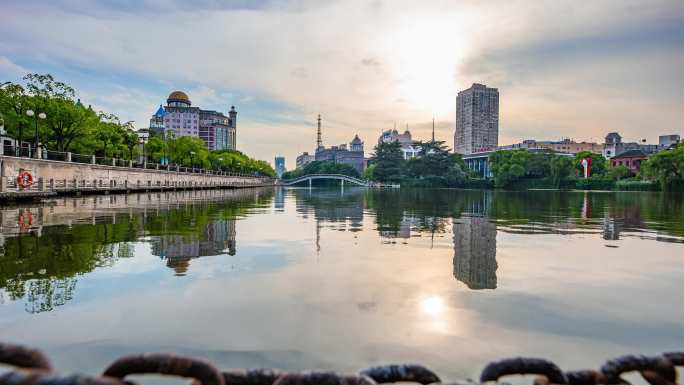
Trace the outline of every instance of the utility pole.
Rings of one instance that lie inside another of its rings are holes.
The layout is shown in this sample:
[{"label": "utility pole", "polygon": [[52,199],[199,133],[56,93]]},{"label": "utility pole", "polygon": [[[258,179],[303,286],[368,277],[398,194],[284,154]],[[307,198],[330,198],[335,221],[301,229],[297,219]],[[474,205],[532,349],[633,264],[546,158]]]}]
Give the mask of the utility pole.
[{"label": "utility pole", "polygon": [[317,147],[315,148],[319,149],[323,147],[322,141],[321,122],[321,116],[322,115],[318,114],[317,123]]}]

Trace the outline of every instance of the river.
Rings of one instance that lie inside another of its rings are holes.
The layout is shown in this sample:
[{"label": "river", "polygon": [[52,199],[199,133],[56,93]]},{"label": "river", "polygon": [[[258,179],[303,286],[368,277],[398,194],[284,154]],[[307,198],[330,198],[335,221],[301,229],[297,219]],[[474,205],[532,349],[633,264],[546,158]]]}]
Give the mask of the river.
[{"label": "river", "polygon": [[655,353],[682,348],[684,341],[684,294],[680,285],[684,276],[684,200],[682,195],[636,192],[505,192],[450,190],[372,190],[348,189],[273,189],[177,192],[60,198],[51,201],[0,208],[0,339],[45,349],[59,370],[98,373],[119,355],[145,351],[171,351],[205,357],[224,367],[322,368],[351,371],[387,362],[420,362],[433,369],[445,379],[476,378],[484,365],[491,360],[518,355],[548,357],[566,369],[596,368],[608,358],[629,353]]}]

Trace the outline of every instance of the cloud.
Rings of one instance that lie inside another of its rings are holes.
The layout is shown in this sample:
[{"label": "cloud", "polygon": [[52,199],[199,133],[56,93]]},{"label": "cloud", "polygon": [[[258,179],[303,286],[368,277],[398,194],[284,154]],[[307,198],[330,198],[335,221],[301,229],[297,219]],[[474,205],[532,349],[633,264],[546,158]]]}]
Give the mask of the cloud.
[{"label": "cloud", "polygon": [[13,79],[20,78],[30,72],[29,70],[22,66],[18,65],[13,62],[8,58],[4,56],[0,56],[0,77],[3,79]]},{"label": "cloud", "polygon": [[[156,1],[92,2],[64,0],[47,3],[36,1],[9,1],[0,6],[6,18],[1,26],[0,54],[12,62],[42,72],[51,72],[82,90],[125,119],[127,114],[141,124],[173,88],[187,91],[195,105],[224,111],[234,103],[239,111],[238,141],[244,151],[269,161],[276,153],[285,155],[291,168],[302,143],[315,143],[315,115],[323,114],[325,143],[334,144],[349,141],[357,132],[368,143],[373,143],[381,129],[408,123],[422,139],[430,136],[432,117],[451,126],[439,124],[439,137],[451,142],[456,92],[475,82],[484,82],[501,90],[501,142],[516,141],[524,137],[598,139],[608,131],[621,131],[626,138],[673,131],[684,118],[680,106],[684,104],[682,73],[684,3],[677,1],[655,1],[646,6],[637,1],[605,1],[588,4],[571,2],[447,1],[372,3],[360,1],[240,1],[166,2]],[[264,138],[250,132],[254,129],[276,130],[283,141],[265,145]],[[279,134],[292,129],[292,136]],[[126,92],[113,91],[118,86]]]}]

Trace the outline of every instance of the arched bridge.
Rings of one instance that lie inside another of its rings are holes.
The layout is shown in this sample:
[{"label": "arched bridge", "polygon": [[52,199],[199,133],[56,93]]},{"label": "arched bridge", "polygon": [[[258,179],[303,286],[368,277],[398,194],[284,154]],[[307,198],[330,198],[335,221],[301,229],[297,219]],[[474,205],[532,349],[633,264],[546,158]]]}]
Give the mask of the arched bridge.
[{"label": "arched bridge", "polygon": [[294,179],[286,180],[281,180],[281,185],[285,186],[289,186],[304,182],[309,182],[309,184],[314,180],[339,180],[343,182],[341,183],[348,182],[357,185],[366,187],[371,186],[369,182],[364,180],[349,176],[340,174],[309,174]]}]

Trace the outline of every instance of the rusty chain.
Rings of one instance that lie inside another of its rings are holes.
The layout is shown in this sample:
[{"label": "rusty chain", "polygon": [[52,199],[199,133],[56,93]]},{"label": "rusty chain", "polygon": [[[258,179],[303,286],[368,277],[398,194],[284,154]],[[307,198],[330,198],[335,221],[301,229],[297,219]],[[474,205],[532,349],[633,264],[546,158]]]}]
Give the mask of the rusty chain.
[{"label": "rusty chain", "polygon": [[126,378],[131,375],[156,374],[193,378],[193,385],[370,385],[401,382],[408,382],[421,384],[480,385],[491,382],[498,383],[502,377],[514,375],[535,375],[534,385],[629,385],[621,376],[629,372],[637,372],[651,385],[678,385],[677,366],[684,366],[684,352],[668,352],[658,356],[628,355],[609,360],[597,370],[563,371],[551,361],[537,358],[512,358],[489,363],[482,371],[479,382],[468,380],[445,383],[432,371],[424,366],[413,364],[389,365],[371,367],[353,374],[320,371],[288,372],[269,369],[237,369],[221,371],[208,361],[173,354],[149,353],[122,357],[107,367],[101,376],[55,374],[48,359],[41,351],[18,345],[0,343],[0,364],[12,366],[16,369],[0,375],[0,385],[135,385]]}]

